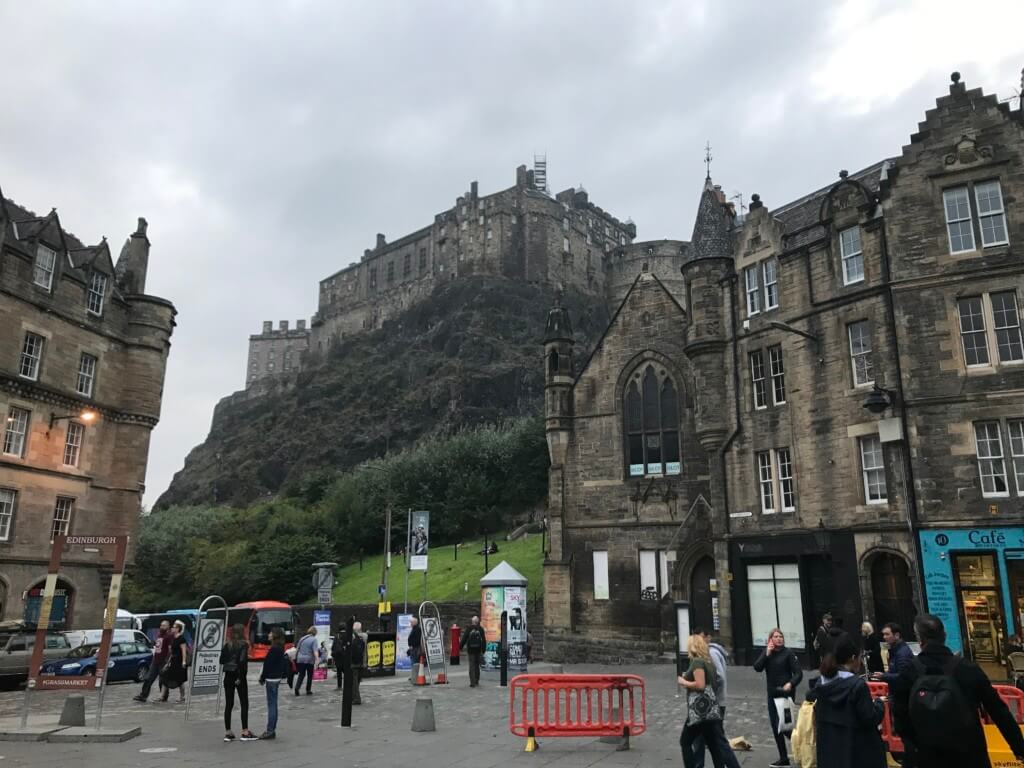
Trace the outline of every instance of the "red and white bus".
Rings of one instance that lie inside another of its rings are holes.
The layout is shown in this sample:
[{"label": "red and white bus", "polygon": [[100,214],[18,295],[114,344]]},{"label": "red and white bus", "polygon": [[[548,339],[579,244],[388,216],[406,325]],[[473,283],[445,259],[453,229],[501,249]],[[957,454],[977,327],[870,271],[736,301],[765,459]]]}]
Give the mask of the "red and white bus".
[{"label": "red and white bus", "polygon": [[[261,660],[265,658],[270,648],[270,633],[273,628],[278,627],[282,628],[285,634],[286,648],[294,645],[296,617],[292,607],[286,603],[275,601],[262,600],[240,603],[228,609],[228,625],[240,624],[245,628],[246,638],[250,645],[249,660]],[[214,609],[207,612],[210,617],[219,617],[222,613],[221,609]]]}]

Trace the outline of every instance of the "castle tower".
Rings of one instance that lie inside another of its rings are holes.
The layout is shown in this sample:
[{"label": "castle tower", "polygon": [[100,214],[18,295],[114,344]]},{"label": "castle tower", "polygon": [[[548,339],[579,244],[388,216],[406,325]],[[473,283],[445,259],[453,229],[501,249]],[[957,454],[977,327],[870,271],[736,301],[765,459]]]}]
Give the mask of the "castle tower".
[{"label": "castle tower", "polygon": [[574,381],[573,348],[574,344],[570,316],[556,295],[555,305],[549,312],[544,335],[545,363],[545,426],[551,464],[549,471],[548,542],[544,567],[545,597],[545,626],[548,632],[568,632],[571,627],[571,602],[572,588],[569,558],[563,547],[562,537],[565,505],[565,460],[572,433],[572,393]]},{"label": "castle tower", "polygon": [[[731,232],[735,211],[708,175],[701,196],[691,241],[692,258],[683,265],[682,270],[688,296],[689,322],[685,330],[685,351],[694,372],[694,386],[696,436],[709,459],[711,519],[714,542],[717,584],[729,584],[729,562],[725,508],[725,467],[721,450],[731,426],[730,420],[729,373],[732,369],[732,360],[728,354],[730,334],[729,323],[733,292],[730,288],[735,278]],[[719,590],[719,608],[723,638],[729,642],[732,627],[730,590]]]}]

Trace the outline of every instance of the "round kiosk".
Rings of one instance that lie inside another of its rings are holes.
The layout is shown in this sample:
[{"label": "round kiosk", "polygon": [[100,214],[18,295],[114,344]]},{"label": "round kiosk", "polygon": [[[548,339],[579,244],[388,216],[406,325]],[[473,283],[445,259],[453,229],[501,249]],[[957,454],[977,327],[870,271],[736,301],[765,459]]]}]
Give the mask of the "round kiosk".
[{"label": "round kiosk", "polygon": [[483,662],[483,672],[498,674],[500,669],[501,616],[504,611],[506,615],[506,625],[508,648],[508,665],[509,675],[525,673],[527,669],[527,592],[528,580],[504,560],[480,580],[481,590],[481,606],[480,617],[487,641]]}]

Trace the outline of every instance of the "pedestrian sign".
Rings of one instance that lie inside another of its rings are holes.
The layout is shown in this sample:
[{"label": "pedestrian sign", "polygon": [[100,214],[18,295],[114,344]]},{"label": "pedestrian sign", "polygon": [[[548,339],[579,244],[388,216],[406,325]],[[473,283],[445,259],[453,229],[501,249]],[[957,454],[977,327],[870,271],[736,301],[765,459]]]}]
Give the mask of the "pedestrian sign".
[{"label": "pedestrian sign", "polygon": [[327,605],[331,603],[332,599],[332,590],[329,588],[319,588],[318,591],[318,602],[322,605]]},{"label": "pedestrian sign", "polygon": [[202,618],[198,627],[191,680],[191,695],[201,695],[219,692],[220,684],[220,655],[224,639],[224,619]]}]

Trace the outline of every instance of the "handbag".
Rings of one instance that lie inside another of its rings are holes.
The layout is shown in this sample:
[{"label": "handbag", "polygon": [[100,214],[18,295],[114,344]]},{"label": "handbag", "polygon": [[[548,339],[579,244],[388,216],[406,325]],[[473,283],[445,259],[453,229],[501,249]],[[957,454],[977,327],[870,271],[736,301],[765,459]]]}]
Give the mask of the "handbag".
[{"label": "handbag", "polygon": [[689,726],[705,722],[721,720],[721,710],[718,704],[713,688],[707,686],[702,690],[689,690],[687,694],[688,713],[686,722]]},{"label": "handbag", "polygon": [[794,704],[793,700],[787,696],[773,698],[774,704],[776,709],[777,719],[777,734],[781,735],[792,732],[795,726],[796,716]]},{"label": "handbag", "polygon": [[800,707],[795,727],[792,733],[791,740],[793,754],[800,768],[817,768],[816,728],[815,723],[815,703],[805,700]]}]

